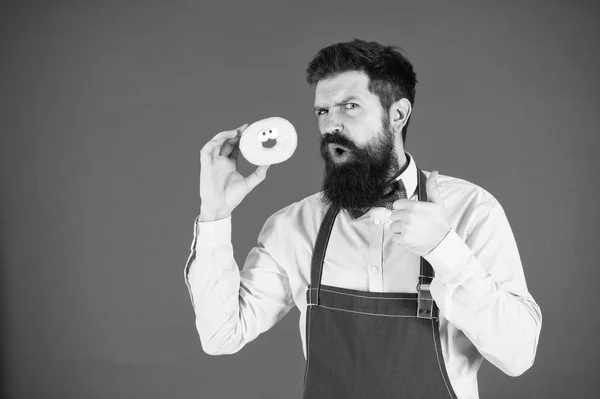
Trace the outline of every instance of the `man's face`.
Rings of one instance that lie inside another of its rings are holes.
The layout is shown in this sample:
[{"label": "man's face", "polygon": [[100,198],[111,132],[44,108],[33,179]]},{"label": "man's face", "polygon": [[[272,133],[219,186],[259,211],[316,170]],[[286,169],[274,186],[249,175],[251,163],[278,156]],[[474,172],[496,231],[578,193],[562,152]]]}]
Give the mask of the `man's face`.
[{"label": "man's face", "polygon": [[389,113],[383,110],[379,98],[368,90],[369,78],[364,72],[353,71],[343,73],[329,79],[320,80],[317,84],[315,95],[315,109],[321,134],[321,155],[325,162],[325,175],[323,183],[323,193],[326,204],[334,204],[342,208],[355,208],[369,206],[383,194],[387,180],[399,171],[398,160],[395,147],[395,138],[389,127]]}]

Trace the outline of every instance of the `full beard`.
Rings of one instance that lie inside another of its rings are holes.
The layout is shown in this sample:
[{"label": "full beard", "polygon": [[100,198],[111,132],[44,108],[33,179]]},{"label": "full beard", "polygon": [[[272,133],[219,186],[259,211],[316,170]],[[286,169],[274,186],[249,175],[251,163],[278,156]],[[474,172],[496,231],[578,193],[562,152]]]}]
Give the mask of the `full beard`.
[{"label": "full beard", "polygon": [[[355,144],[338,133],[322,135],[320,151],[325,163],[325,175],[322,187],[323,194],[322,201],[326,206],[336,206],[341,209],[351,209],[369,207],[385,194],[385,190],[389,183],[389,179],[399,171],[398,158],[394,150],[394,136],[385,122],[382,139],[374,145],[368,145],[364,148],[358,148]],[[349,157],[343,162],[337,163],[333,160],[328,148],[329,143],[341,144],[350,151]]]}]

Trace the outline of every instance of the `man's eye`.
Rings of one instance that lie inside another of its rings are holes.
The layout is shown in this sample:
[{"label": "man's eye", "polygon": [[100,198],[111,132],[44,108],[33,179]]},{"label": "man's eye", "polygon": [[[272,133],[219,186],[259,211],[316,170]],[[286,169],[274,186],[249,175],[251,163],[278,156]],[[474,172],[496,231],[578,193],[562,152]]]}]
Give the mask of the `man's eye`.
[{"label": "man's eye", "polygon": [[323,115],[328,112],[326,111],[328,110],[318,110],[316,113],[318,116]]},{"label": "man's eye", "polygon": [[344,104],[344,108],[347,109],[353,109],[359,106],[357,105],[359,104],[353,103],[346,103],[348,104]]}]

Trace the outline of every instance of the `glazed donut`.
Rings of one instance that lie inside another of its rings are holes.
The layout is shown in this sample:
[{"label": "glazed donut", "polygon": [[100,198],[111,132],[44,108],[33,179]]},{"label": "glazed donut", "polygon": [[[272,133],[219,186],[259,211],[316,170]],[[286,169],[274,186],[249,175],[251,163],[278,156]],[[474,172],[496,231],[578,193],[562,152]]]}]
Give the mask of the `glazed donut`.
[{"label": "glazed donut", "polygon": [[297,134],[293,125],[285,119],[280,117],[270,117],[253,123],[245,129],[241,136],[239,146],[241,153],[248,162],[257,166],[264,166],[283,162],[290,158],[294,152],[297,146]]}]

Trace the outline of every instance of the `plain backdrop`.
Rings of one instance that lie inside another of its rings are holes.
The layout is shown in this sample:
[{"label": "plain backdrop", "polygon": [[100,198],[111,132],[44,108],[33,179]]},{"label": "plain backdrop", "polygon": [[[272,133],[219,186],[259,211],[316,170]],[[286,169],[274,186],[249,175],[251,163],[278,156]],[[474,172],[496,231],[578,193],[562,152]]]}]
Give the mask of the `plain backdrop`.
[{"label": "plain backdrop", "polygon": [[[543,311],[543,325],[535,365],[523,375],[512,379],[485,361],[479,374],[481,398],[579,398],[595,391],[600,367],[598,233],[598,141],[600,7],[596,1],[258,1],[234,2],[166,1],[4,1],[0,6],[0,210],[2,398],[300,398],[304,366],[298,323],[299,311],[294,308],[280,323],[234,355],[211,357],[202,352],[182,272],[192,243],[193,222],[199,211],[199,151],[214,134],[273,115],[288,118],[297,128],[300,145],[288,162],[271,167],[266,180],[233,212],[233,243],[238,264],[244,261],[268,215],[319,190],[323,175],[316,119],[312,111],[313,91],[305,82],[305,66],[321,47],[357,38],[401,46],[415,67],[419,82],[406,147],[421,168],[465,179],[490,191],[504,207],[517,240],[529,289]],[[249,174],[254,168],[242,160],[242,173]]]}]

